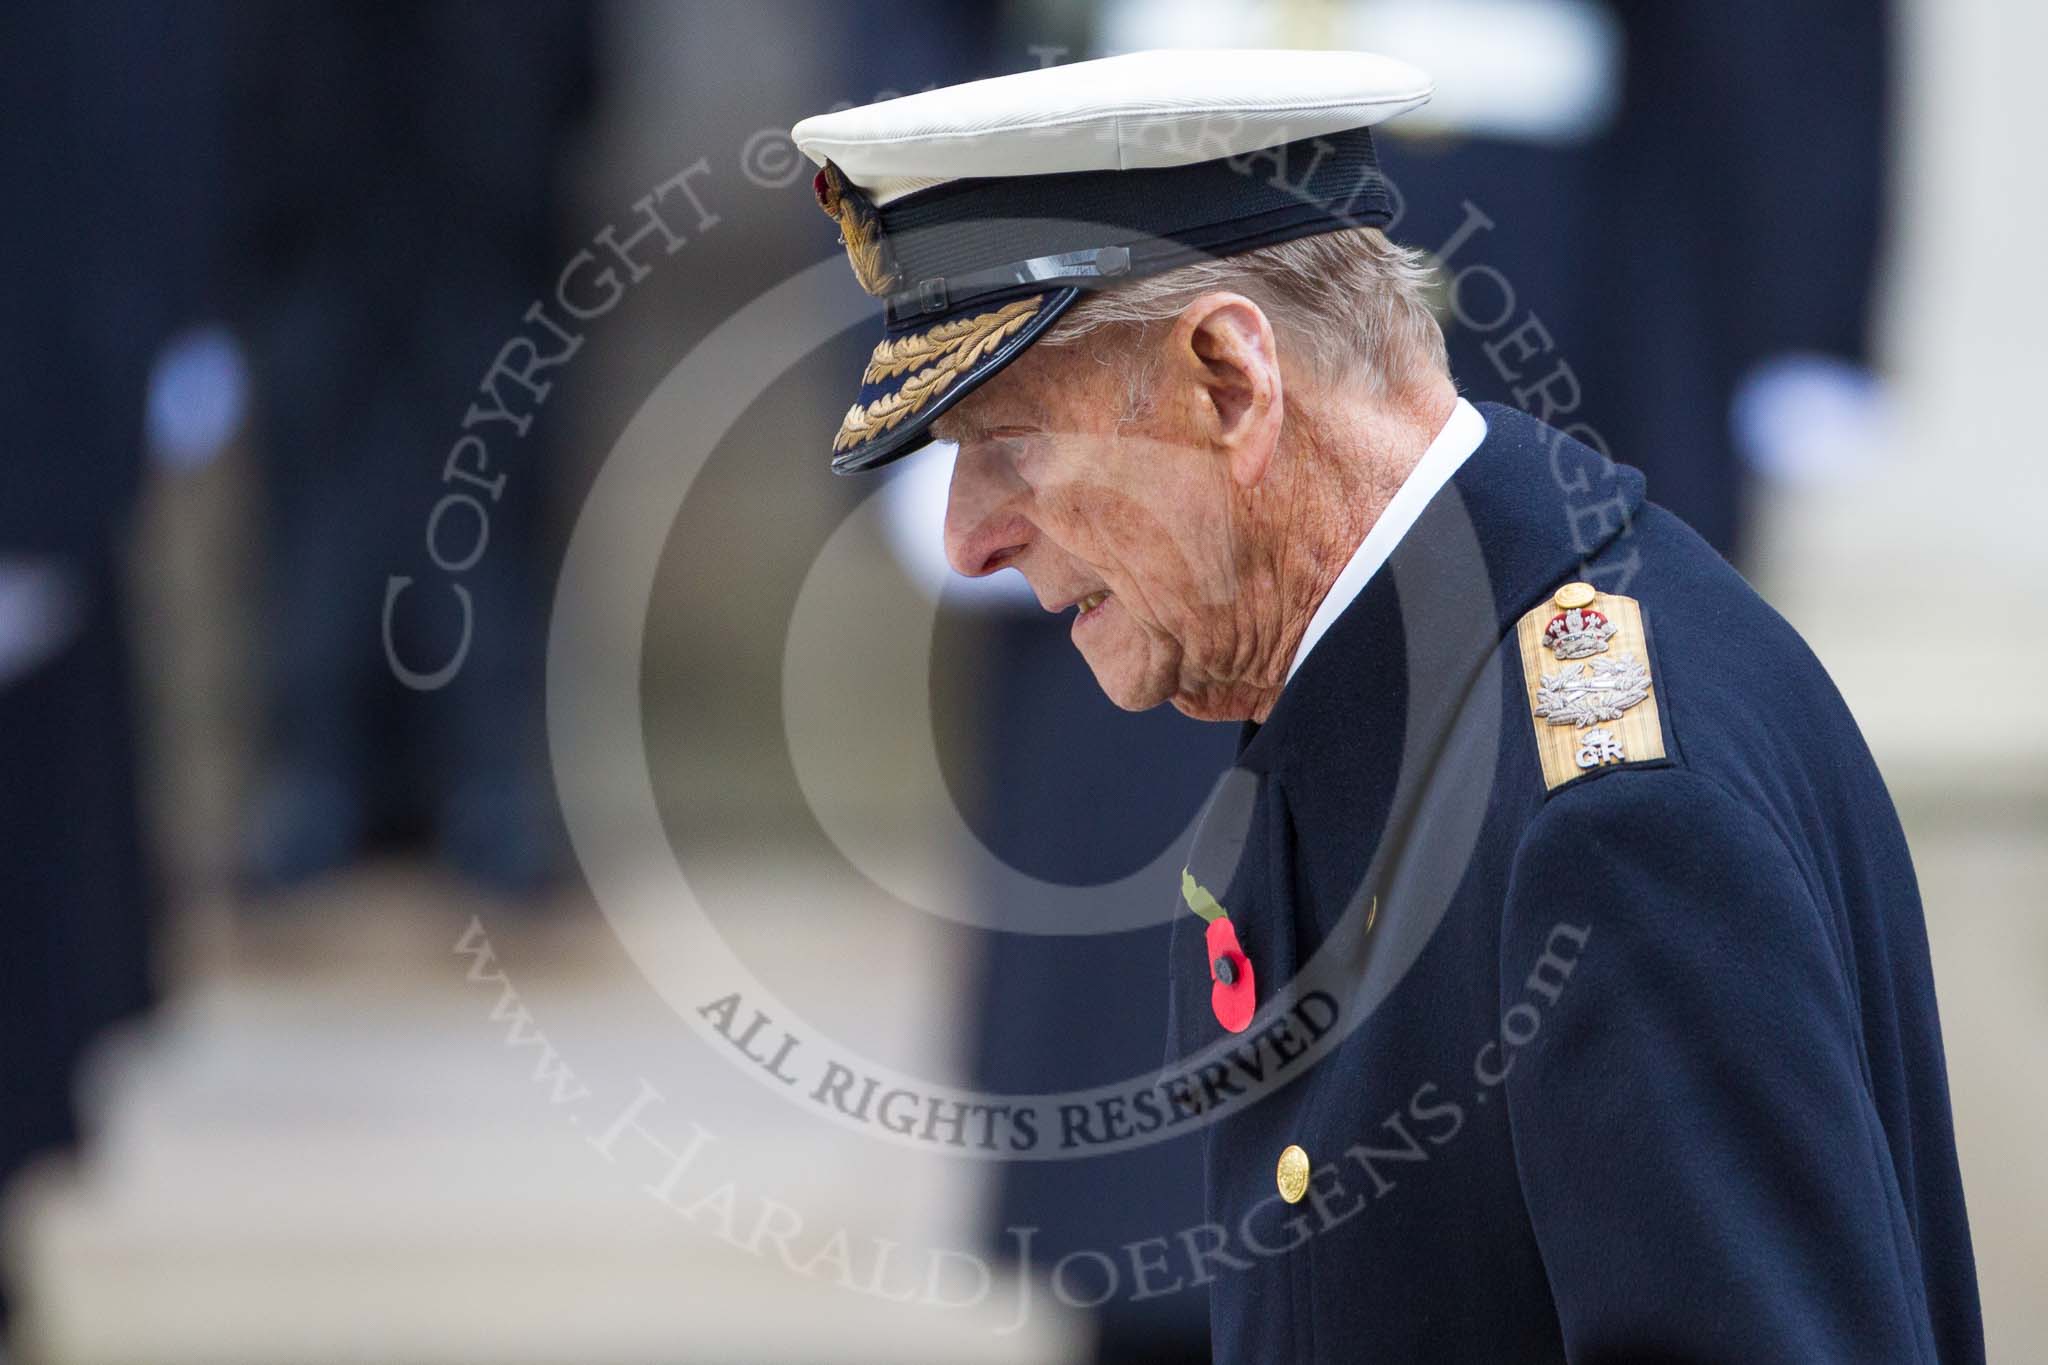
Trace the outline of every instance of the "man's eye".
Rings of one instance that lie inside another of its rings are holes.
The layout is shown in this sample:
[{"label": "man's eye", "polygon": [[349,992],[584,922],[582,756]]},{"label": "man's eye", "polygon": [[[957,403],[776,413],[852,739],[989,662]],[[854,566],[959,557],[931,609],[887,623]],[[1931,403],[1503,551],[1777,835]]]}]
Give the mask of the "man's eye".
[{"label": "man's eye", "polygon": [[1032,470],[1042,467],[1051,444],[1042,432],[1020,431],[1012,434],[996,436],[992,438],[996,447],[1019,474],[1028,478]]}]

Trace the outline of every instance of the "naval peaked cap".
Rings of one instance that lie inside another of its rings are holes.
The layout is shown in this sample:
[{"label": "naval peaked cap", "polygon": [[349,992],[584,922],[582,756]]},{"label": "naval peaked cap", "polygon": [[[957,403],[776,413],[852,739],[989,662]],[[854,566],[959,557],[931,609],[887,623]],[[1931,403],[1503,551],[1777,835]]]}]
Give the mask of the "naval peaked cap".
[{"label": "naval peaked cap", "polygon": [[1297,237],[1390,221],[1393,201],[1373,149],[1370,126],[1426,102],[1432,87],[1421,71],[1388,57],[1356,51],[1145,51],[971,82],[805,119],[791,136],[819,170],[814,186],[820,205],[835,220],[860,285],[884,300],[885,330],[833,445],[833,468],[842,474],[877,467],[926,444],[931,421],[1001,369],[1090,289]]}]

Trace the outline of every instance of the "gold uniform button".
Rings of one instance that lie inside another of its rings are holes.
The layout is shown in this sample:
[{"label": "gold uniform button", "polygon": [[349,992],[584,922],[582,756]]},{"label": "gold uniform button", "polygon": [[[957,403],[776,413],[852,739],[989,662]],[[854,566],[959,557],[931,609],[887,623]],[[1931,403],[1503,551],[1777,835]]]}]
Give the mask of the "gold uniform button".
[{"label": "gold uniform button", "polygon": [[1298,1203],[1305,1195],[1310,1179],[1310,1162],[1303,1148],[1297,1145],[1288,1145],[1280,1155],[1276,1172],[1278,1189],[1283,1200],[1290,1204]]},{"label": "gold uniform button", "polygon": [[1559,609],[1568,611],[1589,606],[1595,599],[1598,593],[1591,585],[1584,582],[1574,582],[1565,585],[1556,592],[1553,599],[1554,603]]}]

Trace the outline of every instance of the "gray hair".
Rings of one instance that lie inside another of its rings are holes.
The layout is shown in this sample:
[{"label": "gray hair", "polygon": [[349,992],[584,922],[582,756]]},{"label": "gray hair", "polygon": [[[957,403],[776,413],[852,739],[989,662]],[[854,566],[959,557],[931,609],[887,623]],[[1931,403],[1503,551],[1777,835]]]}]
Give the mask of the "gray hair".
[{"label": "gray hair", "polygon": [[[1277,334],[1303,350],[1314,373],[1323,381],[1356,380],[1378,394],[1398,393],[1417,377],[1449,370],[1443,335],[1430,302],[1438,275],[1426,252],[1394,244],[1376,227],[1357,227],[1280,242],[1228,257],[1208,259],[1087,296],[1077,303],[1037,344],[1064,347],[1111,327],[1144,329],[1175,317],[1191,300],[1208,291],[1227,290],[1243,294],[1264,308]],[[1142,371],[1130,375],[1131,407],[1141,404],[1151,376]]]}]

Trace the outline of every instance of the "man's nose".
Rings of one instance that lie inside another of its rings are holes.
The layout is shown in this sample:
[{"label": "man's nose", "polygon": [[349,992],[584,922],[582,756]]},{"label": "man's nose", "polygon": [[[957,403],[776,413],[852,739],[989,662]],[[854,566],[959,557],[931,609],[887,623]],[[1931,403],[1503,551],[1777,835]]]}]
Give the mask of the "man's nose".
[{"label": "man's nose", "polygon": [[1005,461],[993,453],[962,447],[956,456],[948,496],[944,533],[946,557],[956,572],[969,577],[984,576],[1006,566],[1028,543],[1033,530],[1021,511],[1023,487]]}]

